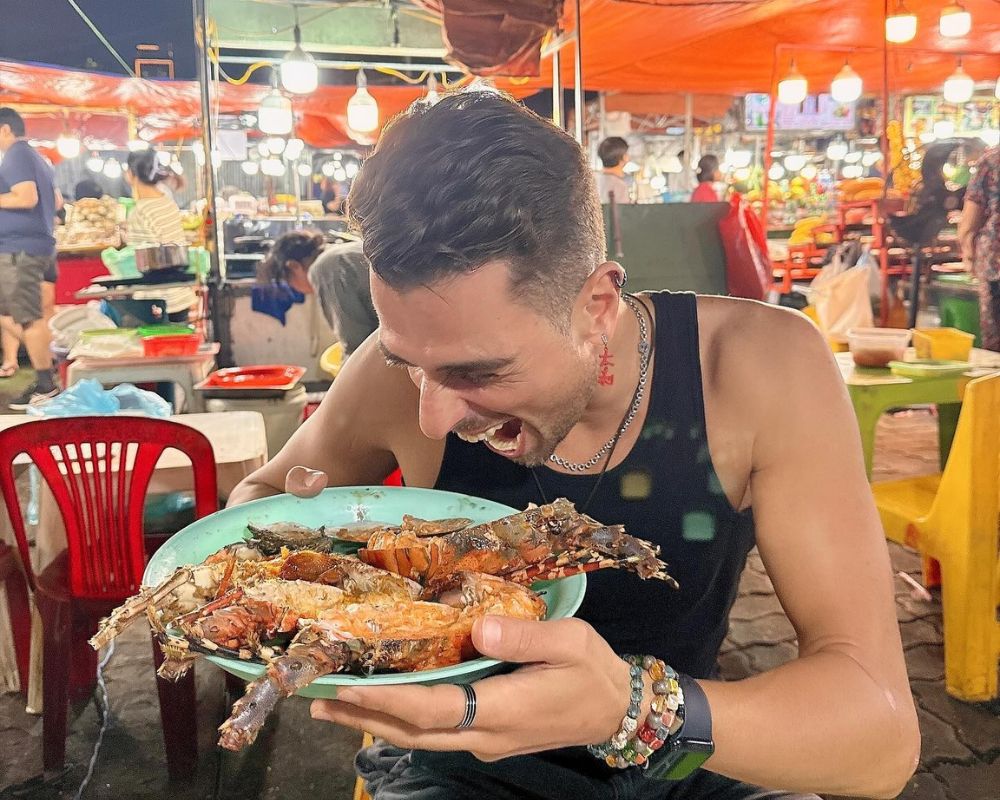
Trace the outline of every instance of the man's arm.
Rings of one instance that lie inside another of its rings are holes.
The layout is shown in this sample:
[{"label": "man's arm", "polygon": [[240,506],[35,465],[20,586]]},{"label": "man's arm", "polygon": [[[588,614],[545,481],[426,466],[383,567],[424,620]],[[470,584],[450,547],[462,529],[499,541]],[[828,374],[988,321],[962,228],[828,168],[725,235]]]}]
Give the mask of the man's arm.
[{"label": "man's arm", "polygon": [[748,304],[730,323],[743,329],[720,357],[715,381],[725,381],[721,403],[735,403],[754,431],[750,491],[760,553],[782,604],[799,637],[799,659],[737,683],[702,681],[712,710],[716,751],[705,767],[737,779],[780,789],[895,798],[915,769],[919,753],[919,734],[896,622],[890,559],[863,466],[857,423],[833,357],[819,332],[800,315]]},{"label": "man's arm", "polygon": [[37,185],[33,180],[19,182],[13,185],[8,193],[0,194],[0,210],[26,210],[33,209],[38,203]]},{"label": "man's arm", "polygon": [[958,229],[958,238],[963,262],[971,265],[975,250],[975,238],[985,221],[984,209],[975,202],[967,199],[964,203]]},{"label": "man's arm", "polygon": [[[227,501],[230,506],[258,498],[283,493],[286,489],[286,478],[294,466],[325,472],[330,485],[360,485],[379,484],[395,467],[397,463],[390,444],[395,425],[413,416],[415,388],[404,372],[387,367],[375,344],[374,335],[348,360],[318,409],[295,433],[285,446],[265,465],[239,483]],[[314,487],[307,485],[304,493],[316,493],[325,484]]]}]

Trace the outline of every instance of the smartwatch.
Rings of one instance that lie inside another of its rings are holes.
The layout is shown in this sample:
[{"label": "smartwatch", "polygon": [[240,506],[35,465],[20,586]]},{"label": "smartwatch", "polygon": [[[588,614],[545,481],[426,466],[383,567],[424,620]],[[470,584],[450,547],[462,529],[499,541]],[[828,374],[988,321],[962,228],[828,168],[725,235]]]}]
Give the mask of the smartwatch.
[{"label": "smartwatch", "polygon": [[681,674],[678,679],[684,695],[683,722],[680,728],[650,760],[646,775],[654,779],[676,781],[687,777],[700,767],[714,752],[712,732],[711,714],[706,695],[698,683],[691,677]]}]

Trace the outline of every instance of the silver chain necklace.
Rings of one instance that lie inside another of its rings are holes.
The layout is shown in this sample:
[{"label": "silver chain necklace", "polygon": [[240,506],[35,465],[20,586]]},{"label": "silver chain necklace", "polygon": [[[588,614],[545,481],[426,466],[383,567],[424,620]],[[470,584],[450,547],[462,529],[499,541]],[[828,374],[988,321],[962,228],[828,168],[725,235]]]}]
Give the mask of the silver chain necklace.
[{"label": "silver chain necklace", "polygon": [[554,453],[549,456],[549,461],[571,472],[581,472],[591,469],[596,466],[607,453],[611,450],[633,421],[641,405],[646,385],[650,353],[650,343],[648,337],[648,331],[644,316],[638,307],[637,302],[627,295],[623,295],[623,299],[632,310],[637,318],[640,331],[640,340],[638,344],[638,351],[640,358],[640,367],[638,383],[628,412],[619,428],[594,456],[582,463],[571,462],[558,456]]}]

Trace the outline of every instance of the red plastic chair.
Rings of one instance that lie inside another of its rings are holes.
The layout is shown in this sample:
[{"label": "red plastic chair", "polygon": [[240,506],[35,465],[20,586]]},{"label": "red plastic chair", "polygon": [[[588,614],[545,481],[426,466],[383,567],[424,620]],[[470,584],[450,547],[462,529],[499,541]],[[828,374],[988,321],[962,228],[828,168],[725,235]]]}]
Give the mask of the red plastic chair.
[{"label": "red plastic chair", "polygon": [[23,694],[27,694],[29,667],[31,620],[30,604],[24,572],[20,564],[17,552],[6,543],[0,542],[0,590],[6,593],[11,622],[20,689]]},{"label": "red plastic chair", "polygon": [[[73,627],[89,635],[96,631],[98,620],[139,589],[146,561],[143,536],[144,501],[158,459],[170,447],[190,457],[194,472],[196,518],[215,512],[218,506],[215,460],[211,444],[200,431],[174,422],[138,417],[77,417],[32,421],[0,432],[0,489],[10,517],[22,563],[42,619],[44,638],[43,675],[43,764],[46,771],[61,769],[64,763]],[[33,572],[15,480],[14,459],[23,452],[29,456],[48,485],[64,521],[68,548],[39,573]],[[157,679],[168,769],[172,779],[191,774],[197,760],[194,677],[193,671],[178,683]],[[154,661],[158,667],[163,655],[154,641]],[[128,460],[132,469],[122,468],[121,460]]]}]

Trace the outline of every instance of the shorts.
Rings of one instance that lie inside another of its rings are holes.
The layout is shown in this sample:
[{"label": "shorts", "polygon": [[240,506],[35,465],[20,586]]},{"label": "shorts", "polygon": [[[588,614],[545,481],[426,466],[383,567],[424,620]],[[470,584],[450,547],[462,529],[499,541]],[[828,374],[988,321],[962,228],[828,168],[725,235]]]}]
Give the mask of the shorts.
[{"label": "shorts", "polygon": [[41,285],[47,268],[51,269],[54,262],[54,256],[38,256],[21,252],[17,253],[0,253],[0,315],[11,316],[18,325],[26,326],[42,318],[41,301]]},{"label": "shorts", "polygon": [[687,778],[674,782],[649,779],[638,769],[611,771],[581,748],[568,748],[538,756],[518,756],[491,763],[480,762],[468,753],[431,753],[403,750],[377,739],[375,744],[358,752],[354,765],[373,800],[548,800],[820,800],[816,795],[769,790],[739,782],[705,770],[697,770]]}]

